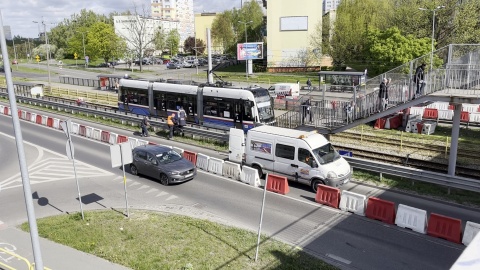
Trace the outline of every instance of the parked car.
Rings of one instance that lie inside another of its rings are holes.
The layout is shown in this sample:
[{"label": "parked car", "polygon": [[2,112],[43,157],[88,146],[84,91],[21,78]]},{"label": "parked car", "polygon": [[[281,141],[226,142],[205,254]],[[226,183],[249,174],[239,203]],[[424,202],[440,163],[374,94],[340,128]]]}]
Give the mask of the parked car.
[{"label": "parked car", "polygon": [[173,183],[182,183],[193,179],[196,175],[196,168],[193,163],[183,157],[178,153],[170,148],[165,146],[153,145],[142,145],[133,149],[132,153],[133,157],[133,161],[130,165],[130,170],[133,175],[137,175],[141,174],[147,176],[159,179],[161,184],[166,186]]},{"label": "parked car", "polygon": [[13,61],[12,59],[12,64],[18,64],[18,62],[15,58]]},{"label": "parked car", "polygon": [[177,62],[169,62],[167,65],[167,69],[179,69],[183,67],[183,65]]}]

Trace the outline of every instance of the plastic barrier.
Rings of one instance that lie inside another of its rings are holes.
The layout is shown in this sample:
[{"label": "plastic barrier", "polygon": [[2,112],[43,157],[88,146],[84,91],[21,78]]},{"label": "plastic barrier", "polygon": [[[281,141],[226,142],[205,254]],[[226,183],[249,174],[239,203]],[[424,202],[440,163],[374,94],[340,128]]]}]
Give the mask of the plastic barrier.
[{"label": "plastic barrier", "polygon": [[474,123],[480,123],[480,113],[476,112],[474,113],[470,113],[469,120],[469,122]]},{"label": "plastic barrier", "polygon": [[240,180],[243,182],[255,187],[261,186],[260,185],[260,179],[258,173],[259,172],[255,169],[247,166],[243,166],[242,168]]},{"label": "plastic barrier", "polygon": [[61,123],[66,121],[60,121],[59,119],[59,128],[57,129],[62,130],[63,130]]},{"label": "plastic barrier", "polygon": [[460,121],[463,122],[467,122],[468,124],[470,117],[470,113],[465,111],[462,111],[461,114]]},{"label": "plastic barrier", "polygon": [[94,128],[92,130],[92,139],[99,141],[101,141],[101,138],[102,130]]},{"label": "plastic barrier", "polygon": [[402,114],[398,114],[392,117],[388,117],[385,124],[385,129],[398,129],[402,124],[403,115]]},{"label": "plastic barrier", "polygon": [[220,159],[211,157],[209,160],[208,165],[208,172],[210,172],[218,175],[222,175],[224,161]]},{"label": "plastic barrier", "polygon": [[18,118],[21,118],[22,116],[22,111],[20,110],[18,110]]},{"label": "plastic barrier", "polygon": [[418,122],[416,125],[416,129],[417,133],[421,133],[422,129],[423,129],[424,123],[422,122]]},{"label": "plastic barrier", "polygon": [[426,233],[427,223],[427,212],[424,210],[416,208],[401,204],[399,204],[397,211],[395,222],[396,225],[403,228],[407,228],[411,229],[416,232],[424,234]]},{"label": "plastic barrier", "polygon": [[40,124],[41,126],[42,122],[42,115],[36,115],[35,123],[38,124]]},{"label": "plastic barrier", "polygon": [[317,188],[317,192],[315,197],[315,201],[318,203],[333,207],[334,208],[339,208],[340,198],[340,189],[324,185],[318,185]]},{"label": "plastic barrier", "polygon": [[110,139],[110,133],[107,131],[101,131],[101,141],[107,143],[109,143]]},{"label": "plastic barrier", "polygon": [[93,129],[95,128],[88,126],[86,126],[86,137],[89,138],[93,138]]},{"label": "plastic barrier", "polygon": [[196,166],[201,169],[205,171],[208,171],[208,165],[210,157],[206,155],[200,153],[198,154],[197,155]]},{"label": "plastic barrier", "polygon": [[173,149],[173,146],[160,144],[160,146],[166,147],[172,149]]},{"label": "plastic barrier", "polygon": [[423,116],[424,108],[425,107],[411,107],[409,111],[409,114],[414,115]]},{"label": "plastic barrier", "polygon": [[5,115],[11,115],[11,111],[10,107],[5,107]]},{"label": "plastic barrier", "polygon": [[461,242],[461,236],[462,224],[461,220],[433,213],[431,213],[428,223],[427,234],[436,237],[446,239],[446,240],[460,244]]},{"label": "plastic barrier", "polygon": [[386,223],[390,224],[394,224],[395,216],[395,206],[393,202],[388,201],[384,200],[374,197],[369,197],[367,203],[366,216],[371,219],[379,220]]},{"label": "plastic barrier", "polygon": [[477,111],[479,107],[479,105],[477,104],[462,104],[462,111],[465,111],[471,113],[477,112]]},{"label": "plastic barrier", "polygon": [[4,105],[0,105],[0,112],[1,114],[5,114],[5,106]]},{"label": "plastic barrier", "polygon": [[28,119],[28,121],[33,122],[35,123],[37,118],[37,114],[35,113],[31,113],[30,115],[30,119]]},{"label": "plastic barrier", "polygon": [[235,163],[227,161],[226,160],[223,164],[223,170],[222,172],[223,176],[234,179],[235,180],[241,180],[241,169],[240,164]]},{"label": "plastic barrier", "polygon": [[422,118],[425,119],[431,119],[438,120],[438,111],[437,109],[429,108],[425,108],[423,114]]},{"label": "plastic barrier", "polygon": [[79,133],[79,129],[80,125],[76,123],[72,123],[72,128],[71,133],[76,134],[78,135]]},{"label": "plastic barrier", "polygon": [[352,192],[347,191],[343,190],[341,194],[339,208],[344,211],[352,212],[353,213],[361,216],[365,216],[365,210],[366,196]]},{"label": "plastic barrier", "polygon": [[109,139],[108,143],[112,145],[117,144],[118,138],[118,134],[111,132],[110,131]]},{"label": "plastic barrier", "polygon": [[129,141],[128,140],[128,137],[123,135],[118,135],[118,138],[117,143],[119,144],[125,142]]},{"label": "plastic barrier", "polygon": [[424,134],[429,135],[434,133],[435,131],[436,125],[437,127],[437,122],[429,121],[427,121],[422,124],[424,124],[421,130],[421,134]]},{"label": "plastic barrier", "polygon": [[450,122],[453,118],[453,110],[439,110],[439,119],[444,120],[450,120]]},{"label": "plastic barrier", "polygon": [[48,116],[47,123],[48,128],[49,127],[53,127],[53,118],[49,117]]},{"label": "plastic barrier", "polygon": [[137,146],[146,145],[150,144],[149,143],[148,141],[139,139],[137,141]]},{"label": "plastic barrier", "polygon": [[53,127],[53,128],[58,129],[60,129],[60,119],[54,118]]},{"label": "plastic barrier", "polygon": [[133,149],[139,145],[138,143],[138,139],[130,137],[128,137],[128,141],[130,144],[132,149]]},{"label": "plastic barrier", "polygon": [[29,112],[27,112],[25,118],[24,119],[28,121],[31,121],[31,113]]},{"label": "plastic barrier", "polygon": [[22,113],[20,117],[20,118],[25,120],[26,118],[27,120],[27,112],[26,111],[22,111]]},{"label": "plastic barrier", "polygon": [[181,156],[183,154],[184,150],[184,149],[177,147],[173,147],[172,149],[176,152],[180,154]]},{"label": "plastic barrier", "polygon": [[192,162],[192,163],[196,165],[197,159],[197,154],[193,152],[189,151],[186,151],[186,149],[183,153],[183,157],[188,160]]},{"label": "plastic barrier", "polygon": [[149,141],[148,144],[151,145],[157,145],[159,144]]},{"label": "plastic barrier", "polygon": [[386,122],[386,118],[380,118],[376,120],[374,127],[376,129],[384,129],[385,127]]},{"label": "plastic barrier", "polygon": [[48,116],[43,116],[42,114],[41,119],[41,124],[46,126],[47,124]]},{"label": "plastic barrier", "polygon": [[79,128],[78,135],[82,136],[86,136],[86,127],[84,125],[80,125]]},{"label": "plastic barrier", "polygon": [[480,224],[467,221],[464,231],[463,235],[462,242],[464,245],[468,246],[475,236],[479,233],[480,229]]},{"label": "plastic barrier", "polygon": [[267,185],[266,190],[284,195],[286,195],[289,191],[289,187],[287,178],[285,177],[272,174],[267,174]]}]

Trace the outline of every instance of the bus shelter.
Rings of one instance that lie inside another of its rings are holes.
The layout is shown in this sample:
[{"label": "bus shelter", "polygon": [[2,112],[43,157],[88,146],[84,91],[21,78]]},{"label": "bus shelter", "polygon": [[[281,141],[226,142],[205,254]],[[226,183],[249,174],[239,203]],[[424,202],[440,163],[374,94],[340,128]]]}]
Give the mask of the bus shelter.
[{"label": "bus shelter", "polygon": [[325,98],[325,92],[327,91],[334,92],[332,91],[347,92],[352,92],[353,96],[352,100],[355,104],[358,96],[362,94],[361,86],[366,86],[366,72],[342,71],[319,71],[319,81],[324,83],[323,92],[323,101]]},{"label": "bus shelter", "polygon": [[121,78],[123,78],[125,77],[121,75],[109,74],[101,74],[97,76],[97,77],[100,83],[100,89],[103,90],[112,90],[116,92],[118,91],[119,87],[119,82]]}]

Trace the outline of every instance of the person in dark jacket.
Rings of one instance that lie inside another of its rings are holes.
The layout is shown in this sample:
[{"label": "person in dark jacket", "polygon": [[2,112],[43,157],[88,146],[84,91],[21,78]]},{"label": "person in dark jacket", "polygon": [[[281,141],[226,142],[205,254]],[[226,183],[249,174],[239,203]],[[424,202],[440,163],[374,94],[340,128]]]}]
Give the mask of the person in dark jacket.
[{"label": "person in dark jacket", "polygon": [[426,65],[427,64],[423,63],[418,67],[417,67],[414,78],[414,82],[416,83],[416,96],[418,96],[423,95],[424,85],[425,87],[424,77],[424,73]]},{"label": "person in dark jacket", "polygon": [[147,117],[145,115],[141,123],[141,127],[142,131],[141,136],[143,137],[147,137],[149,136],[148,132],[148,128],[150,125],[150,124]]},{"label": "person in dark jacket", "polygon": [[380,83],[380,88],[378,96],[379,98],[379,111],[383,111],[386,109],[388,102],[388,88],[389,82],[387,78],[384,78],[381,84]]}]

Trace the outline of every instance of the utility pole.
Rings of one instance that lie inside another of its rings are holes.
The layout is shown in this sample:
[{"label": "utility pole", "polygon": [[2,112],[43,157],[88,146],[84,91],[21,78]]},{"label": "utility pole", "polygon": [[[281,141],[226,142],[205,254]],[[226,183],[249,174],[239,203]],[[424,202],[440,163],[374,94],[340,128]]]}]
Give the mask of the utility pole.
[{"label": "utility pole", "polygon": [[48,74],[48,86],[50,92],[51,90],[51,75],[49,62],[50,58],[50,53],[48,41],[48,36],[46,30],[46,26],[45,22],[42,16],[42,20],[41,22],[35,21],[32,22],[36,23],[40,23],[43,25],[45,38],[46,50],[46,55]]},{"label": "utility pole", "polygon": [[248,43],[247,30],[247,24],[253,23],[253,21],[243,22],[245,21],[238,21],[239,23],[243,23],[245,27],[245,43],[243,45],[243,49],[245,52],[246,71],[246,77],[248,80],[248,61],[246,52],[246,44]]}]

